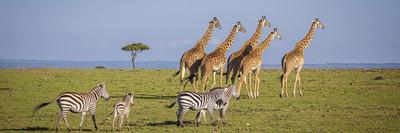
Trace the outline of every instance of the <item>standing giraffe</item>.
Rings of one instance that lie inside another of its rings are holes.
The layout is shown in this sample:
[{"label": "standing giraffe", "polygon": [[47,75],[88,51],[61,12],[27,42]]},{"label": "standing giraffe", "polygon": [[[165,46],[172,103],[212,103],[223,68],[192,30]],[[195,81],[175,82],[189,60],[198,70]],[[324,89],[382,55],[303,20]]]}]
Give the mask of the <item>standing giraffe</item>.
[{"label": "standing giraffe", "polygon": [[260,36],[262,36],[264,26],[270,27],[270,23],[266,18],[265,16],[261,16],[263,17],[258,21],[258,25],[256,30],[252,37],[250,39],[243,43],[242,47],[237,51],[231,54],[228,59],[226,76],[226,85],[228,82],[228,80],[231,72],[233,72],[231,79],[232,84],[236,83],[235,82],[235,80],[239,70],[240,64],[243,58],[244,57],[254,48],[259,41]]},{"label": "standing giraffe", "polygon": [[303,39],[298,42],[297,43],[294,49],[283,56],[282,61],[282,65],[283,73],[281,76],[281,81],[282,91],[280,95],[281,98],[285,92],[286,97],[288,97],[287,86],[287,79],[290,73],[293,69],[296,71],[296,75],[295,80],[293,94],[295,98],[295,96],[296,86],[298,82],[300,96],[304,95],[303,94],[302,91],[300,84],[300,71],[302,70],[304,63],[304,51],[305,49],[310,43],[313,38],[317,28],[324,29],[325,26],[320,22],[318,18],[315,18],[312,23],[312,24],[308,33]]},{"label": "standing giraffe", "polygon": [[[277,28],[274,28],[273,30],[265,40],[254,48],[243,60],[240,66],[240,70],[241,76],[240,81],[238,87],[238,93],[240,94],[241,85],[244,83],[246,87],[247,91],[247,94],[249,98],[258,98],[259,94],[259,85],[260,83],[259,74],[263,61],[263,55],[264,51],[268,48],[273,39],[281,39],[280,33],[278,32]],[[255,75],[254,92],[252,92],[251,83],[251,78],[252,72],[256,74]],[[249,78],[249,87],[247,87],[247,75]]]},{"label": "standing giraffe", "polygon": [[211,53],[206,55],[202,61],[200,69],[201,70],[202,86],[202,92],[204,92],[205,87],[211,73],[212,71],[214,80],[211,89],[215,84],[216,77],[216,73],[219,69],[220,73],[220,84],[222,85],[223,65],[225,65],[227,61],[226,56],[225,58],[227,50],[231,47],[231,45],[235,38],[238,31],[245,33],[246,33],[246,29],[242,26],[241,22],[238,21],[233,27],[225,41],[218,45],[216,49],[212,52]]},{"label": "standing giraffe", "polygon": [[[196,92],[198,92],[197,86],[198,82],[197,73],[200,66],[202,60],[206,54],[204,49],[208,43],[208,42],[211,38],[214,28],[222,29],[219,21],[215,16],[211,22],[210,20],[207,30],[204,34],[200,40],[198,40],[195,46],[183,54],[180,61],[180,69],[174,76],[179,75],[177,74],[181,73],[180,78],[180,92],[182,91],[184,87],[183,88],[182,84],[184,80],[185,72],[186,69],[189,69],[190,75],[190,76],[194,76],[193,77],[190,81],[192,85]],[[195,80],[196,80],[196,84],[195,86],[193,82]]]}]

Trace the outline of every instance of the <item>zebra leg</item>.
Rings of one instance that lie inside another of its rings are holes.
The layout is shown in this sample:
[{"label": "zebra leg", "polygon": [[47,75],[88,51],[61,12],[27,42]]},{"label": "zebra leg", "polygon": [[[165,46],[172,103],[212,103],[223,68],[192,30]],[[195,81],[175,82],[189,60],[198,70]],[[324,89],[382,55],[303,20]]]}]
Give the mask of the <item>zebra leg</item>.
[{"label": "zebra leg", "polygon": [[97,126],[95,118],[95,111],[92,111],[91,114],[94,125],[95,129],[97,130],[98,129]]},{"label": "zebra leg", "polygon": [[120,117],[119,128],[118,128],[120,131],[122,126],[124,115],[120,115]]},{"label": "zebra leg", "polygon": [[126,125],[129,131],[130,128],[128,120],[129,116],[129,112],[127,115],[126,113]]},{"label": "zebra leg", "polygon": [[229,101],[220,111],[220,115],[222,124],[224,125],[228,124],[224,121],[224,117],[228,108],[229,104]]},{"label": "zebra leg", "polygon": [[184,115],[187,111],[189,109],[181,108],[183,109],[180,109],[179,114],[178,118],[179,117],[178,121],[180,126],[183,127],[184,127],[183,118],[184,120]]},{"label": "zebra leg", "polygon": [[66,124],[68,132],[69,131],[71,131],[70,127],[68,123],[68,120],[66,115],[63,115],[63,118]]},{"label": "zebra leg", "polygon": [[213,109],[214,108],[208,108],[207,110],[209,111],[212,124],[215,126],[217,126],[218,122],[216,120],[215,122],[213,116],[214,118]]},{"label": "zebra leg", "polygon": [[56,126],[56,132],[58,132],[58,128],[59,129],[62,117],[62,113],[61,111],[57,121]]},{"label": "zebra leg", "polygon": [[114,132],[114,128],[116,117],[117,117],[117,113],[114,113],[114,116],[112,124],[112,129]]},{"label": "zebra leg", "polygon": [[201,111],[202,114],[201,114],[204,120],[204,123],[207,123],[206,116],[206,111],[204,110]]},{"label": "zebra leg", "polygon": [[86,112],[82,112],[81,121],[80,122],[79,129],[81,132],[83,122],[85,115]]},{"label": "zebra leg", "polygon": [[201,114],[201,110],[202,111],[201,109],[197,114],[196,116],[195,125],[197,128],[199,126],[201,119],[202,112]]}]

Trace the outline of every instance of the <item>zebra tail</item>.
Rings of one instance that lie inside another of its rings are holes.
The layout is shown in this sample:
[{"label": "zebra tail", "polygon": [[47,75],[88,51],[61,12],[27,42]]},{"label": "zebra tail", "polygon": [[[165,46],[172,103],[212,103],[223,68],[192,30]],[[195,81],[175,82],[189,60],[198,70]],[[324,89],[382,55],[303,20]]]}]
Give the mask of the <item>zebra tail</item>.
[{"label": "zebra tail", "polygon": [[42,108],[50,104],[51,103],[53,102],[45,102],[43,103],[42,103],[34,107],[33,108],[33,115],[31,116],[34,116],[37,111]]},{"label": "zebra tail", "polygon": [[176,103],[176,100],[174,101],[168,105],[167,106],[168,108],[172,108]]}]

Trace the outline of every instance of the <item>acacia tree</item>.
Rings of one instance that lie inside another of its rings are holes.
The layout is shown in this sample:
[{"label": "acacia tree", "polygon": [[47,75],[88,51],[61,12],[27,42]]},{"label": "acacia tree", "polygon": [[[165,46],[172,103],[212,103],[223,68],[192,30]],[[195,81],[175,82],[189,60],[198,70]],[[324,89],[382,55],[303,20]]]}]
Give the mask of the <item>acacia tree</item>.
[{"label": "acacia tree", "polygon": [[140,53],[143,51],[151,49],[145,44],[141,43],[132,43],[130,44],[129,44],[121,48],[121,50],[128,52],[130,52],[131,56],[132,64],[134,70],[135,68],[135,59],[138,55]]}]

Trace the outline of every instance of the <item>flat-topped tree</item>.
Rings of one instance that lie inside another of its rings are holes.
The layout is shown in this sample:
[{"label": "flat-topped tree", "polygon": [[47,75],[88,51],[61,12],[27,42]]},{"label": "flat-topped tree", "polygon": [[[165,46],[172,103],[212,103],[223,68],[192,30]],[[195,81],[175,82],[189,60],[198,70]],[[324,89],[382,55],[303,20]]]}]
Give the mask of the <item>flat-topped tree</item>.
[{"label": "flat-topped tree", "polygon": [[134,70],[135,68],[135,62],[134,64],[135,59],[138,55],[139,53],[143,51],[151,49],[145,44],[141,43],[132,43],[130,44],[129,44],[121,48],[121,50],[128,52],[130,52],[131,56],[132,64]]}]

